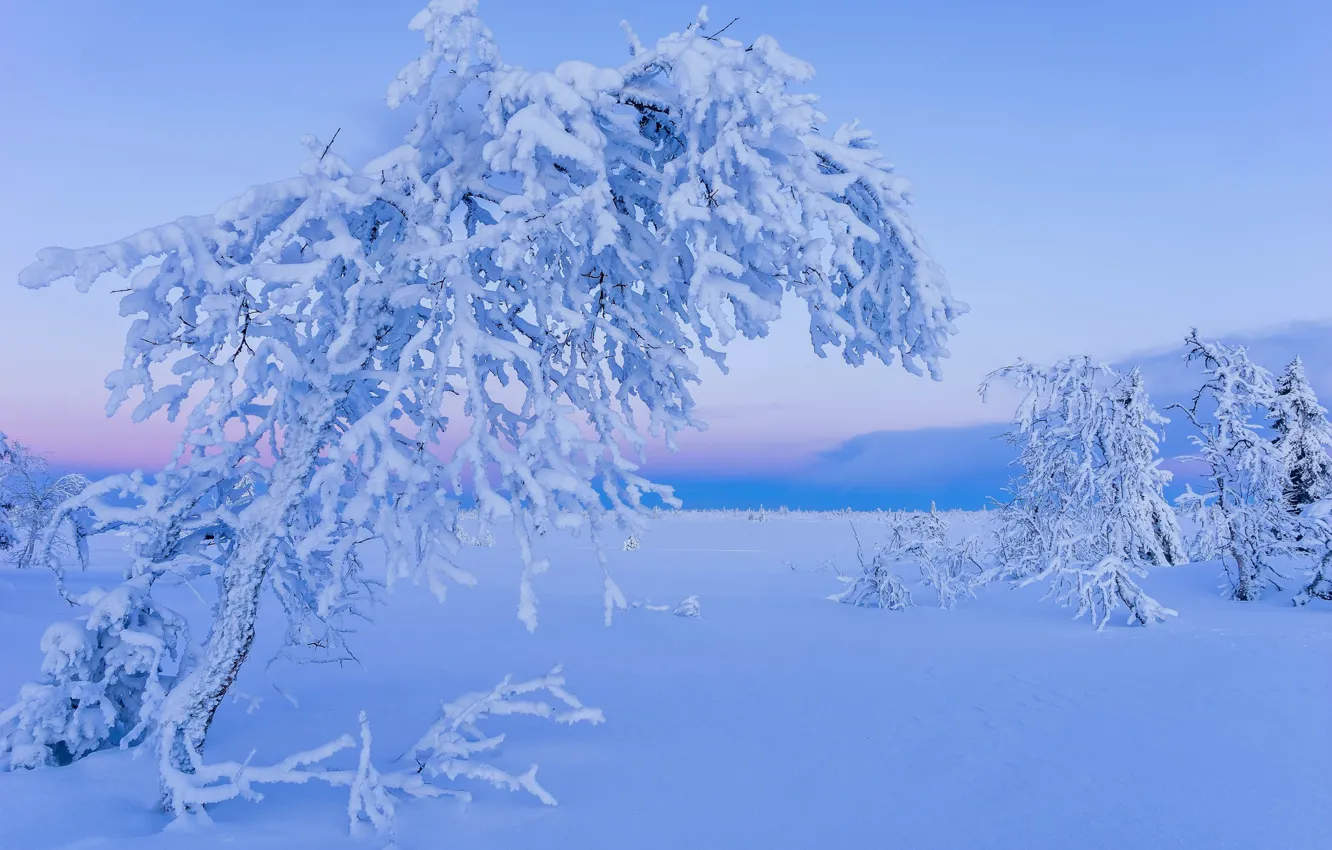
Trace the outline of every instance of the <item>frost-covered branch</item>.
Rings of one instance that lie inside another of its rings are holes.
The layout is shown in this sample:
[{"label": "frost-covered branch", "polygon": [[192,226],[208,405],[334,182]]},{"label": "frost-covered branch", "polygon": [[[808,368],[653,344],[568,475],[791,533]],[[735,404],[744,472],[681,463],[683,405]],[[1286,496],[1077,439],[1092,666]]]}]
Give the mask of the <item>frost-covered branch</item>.
[{"label": "frost-covered branch", "polygon": [[[536,781],[536,764],[518,775],[476,757],[482,754],[494,754],[505,740],[504,734],[488,734],[480,728],[487,719],[506,716],[534,716],[564,724],[604,722],[602,711],[587,707],[567,690],[559,666],[543,677],[514,684],[508,677],[489,691],[469,694],[441,706],[441,716],[406,754],[415,763],[412,769],[382,772],[372,764],[372,736],[365,712],[360,712],[358,757],[355,768],[336,768],[325,765],[341,753],[357,746],[358,740],[346,734],[319,747],[295,753],[271,765],[254,765],[253,761],[207,763],[200,757],[193,758],[189,771],[179,770],[169,758],[162,761],[163,776],[178,816],[205,816],[203,807],[237,798],[258,802],[263,796],[256,786],[268,784],[302,784],[315,781],[349,789],[348,812],[353,833],[367,824],[380,834],[393,838],[396,798],[403,797],[469,796],[466,791],[436,784],[435,780],[474,779],[506,790],[527,792],[546,805],[556,805],[556,799]],[[562,706],[557,709],[541,695]]]}]

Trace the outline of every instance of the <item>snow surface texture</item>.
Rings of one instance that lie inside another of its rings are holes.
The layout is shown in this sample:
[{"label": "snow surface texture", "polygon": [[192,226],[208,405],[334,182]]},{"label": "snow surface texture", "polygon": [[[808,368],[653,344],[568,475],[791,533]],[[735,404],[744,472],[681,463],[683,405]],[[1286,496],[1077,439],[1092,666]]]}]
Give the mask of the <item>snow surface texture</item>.
[{"label": "snow surface texture", "polygon": [[[550,538],[553,570],[538,579],[546,608],[541,631],[531,637],[512,619],[512,580],[520,568],[512,538],[466,550],[467,568],[496,577],[465,591],[468,603],[440,606],[426,594],[395,591],[370,626],[349,638],[361,665],[250,665],[218,717],[208,757],[262,765],[355,731],[362,709],[371,721],[379,770],[413,769],[409,752],[440,714],[439,698],[490,688],[498,671],[537,673],[562,660],[571,689],[607,715],[605,725],[562,727],[521,718],[487,728],[513,735],[487,758],[517,775],[538,761],[543,785],[560,806],[480,785],[471,804],[448,797],[397,803],[399,848],[776,848],[883,846],[891,822],[891,845],[910,848],[1179,847],[1297,850],[1326,847],[1324,773],[1332,758],[1332,726],[1320,721],[1332,701],[1332,606],[1317,599],[1299,608],[1278,592],[1241,606],[1216,593],[1216,562],[1154,569],[1143,587],[1180,613],[1151,629],[1122,626],[1117,618],[1099,634],[1041,597],[1043,590],[995,585],[940,611],[912,569],[903,569],[921,604],[904,612],[864,609],[825,601],[835,574],[856,566],[852,519],[867,548],[885,541],[887,526],[876,514],[816,516],[768,511],[762,524],[741,513],[665,515],[640,534],[640,549],[606,554],[634,598],[704,600],[706,617],[692,620],[629,608],[606,631],[598,592],[603,573],[586,538]],[[229,801],[212,808],[213,824],[182,836],[158,810],[154,759],[112,750],[61,768],[0,774],[0,848],[248,848],[291,850],[379,847],[347,835],[346,790],[315,783],[266,787],[262,804]],[[0,570],[0,693],[11,697],[39,661],[38,641],[51,620],[69,616],[47,573]],[[110,535],[95,540],[93,574],[70,576],[71,593],[113,583],[121,567]],[[955,537],[985,533],[989,514],[944,513]],[[208,603],[178,587],[162,599],[196,622]],[[281,648],[281,627],[261,632],[257,661]],[[356,771],[356,747],[335,768]]]}]

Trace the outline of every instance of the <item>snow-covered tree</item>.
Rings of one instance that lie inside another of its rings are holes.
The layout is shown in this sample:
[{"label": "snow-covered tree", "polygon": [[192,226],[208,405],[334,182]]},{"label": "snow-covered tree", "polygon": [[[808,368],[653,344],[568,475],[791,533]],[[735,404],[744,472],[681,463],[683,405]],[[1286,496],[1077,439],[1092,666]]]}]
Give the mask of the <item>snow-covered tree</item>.
[{"label": "snow-covered tree", "polygon": [[[267,587],[286,610],[292,644],[340,647],[345,618],[371,591],[359,554],[369,538],[384,552],[389,580],[422,577],[442,596],[448,582],[472,582],[457,562],[457,526],[464,494],[474,498],[484,523],[510,522],[524,566],[517,609],[529,629],[537,624],[533,578],[546,568],[533,543],[547,529],[584,529],[599,539],[610,526],[638,524],[646,495],[672,496],[636,472],[644,441],[698,425],[691,391],[699,353],[721,364],[731,339],[766,335],[787,292],[806,303],[815,350],[833,346],[853,366],[872,358],[936,377],[961,310],[906,219],[907,187],[883,160],[866,132],[850,125],[827,135],[814,97],[801,91],[813,71],[763,36],[749,44],[704,32],[705,18],[649,47],[630,34],[631,59],[618,69],[567,62],[550,72],[529,72],[504,63],[472,0],[434,0],[411,24],[425,35],[426,51],[390,86],[389,103],[416,115],[406,142],[358,169],[338,155],[332,141],[304,140],[311,155],[296,177],[248,189],[212,215],[180,219],[108,245],[80,250],[46,249],[21,278],[31,288],[69,277],[85,291],[107,272],[130,278],[121,312],[133,317],[122,368],[110,375],[113,411],[137,394],[134,417],[185,415],[185,433],[173,463],[151,481],[132,475],[93,486],[80,499],[99,511],[98,530],[116,527],[132,533],[132,581],[216,579],[219,594],[208,637],[162,701],[154,726],[168,807],[178,812],[205,795],[180,792],[190,774],[207,784],[201,753],[210,722],[254,644],[257,608]],[[624,599],[606,576],[607,608]]]},{"label": "snow-covered tree", "polygon": [[1260,431],[1260,418],[1275,406],[1276,388],[1269,372],[1251,361],[1245,349],[1199,339],[1195,329],[1186,340],[1186,361],[1200,363],[1206,379],[1188,406],[1177,405],[1200,432],[1192,438],[1207,469],[1208,490],[1198,494],[1189,486],[1176,502],[1195,519],[1198,528],[1190,545],[1195,558],[1221,558],[1228,578],[1228,594],[1241,602],[1259,599],[1264,583],[1279,577],[1270,563],[1273,556],[1287,553],[1298,533],[1294,518],[1286,508],[1287,466],[1278,445]]},{"label": "snow-covered tree", "polygon": [[1102,629],[1116,608],[1125,606],[1131,622],[1149,625],[1174,613],[1146,595],[1133,579],[1147,575],[1148,566],[1180,563],[1182,551],[1177,523],[1162,493],[1170,474],[1158,467],[1159,428],[1168,421],[1153,409],[1137,370],[1124,377],[1111,368],[1081,355],[1044,367],[1020,361],[990,375],[980,389],[985,396],[995,381],[1011,382],[1024,391],[1008,440],[1018,448],[1021,473],[1011,486],[1012,497],[1000,515],[1000,568],[1022,584],[1050,580],[1050,594]]},{"label": "snow-covered tree", "polygon": [[1302,360],[1296,356],[1277,380],[1275,395],[1271,403],[1268,416],[1275,438],[1276,447],[1285,469],[1284,495],[1288,506],[1292,511],[1332,495],[1332,458],[1327,450],[1332,446],[1332,426],[1312,387],[1308,383]]},{"label": "snow-covered tree", "polygon": [[1152,406],[1139,369],[1134,368],[1118,385],[1110,398],[1102,452],[1107,463],[1104,480],[1111,496],[1105,508],[1110,521],[1130,530],[1129,537],[1148,541],[1137,545],[1139,555],[1152,565],[1167,566],[1184,564],[1187,560],[1177,516],[1162,492],[1173,476],[1160,468],[1159,444],[1163,435],[1162,428],[1170,422]]},{"label": "snow-covered tree", "polygon": [[60,508],[68,500],[78,495],[87,485],[87,478],[78,474],[53,474],[44,458],[17,441],[8,440],[0,432],[0,548],[17,567],[26,567],[32,563],[40,546],[46,545],[44,557],[64,563],[76,558],[82,562],[87,560],[86,539],[90,514],[83,510],[60,512]]}]

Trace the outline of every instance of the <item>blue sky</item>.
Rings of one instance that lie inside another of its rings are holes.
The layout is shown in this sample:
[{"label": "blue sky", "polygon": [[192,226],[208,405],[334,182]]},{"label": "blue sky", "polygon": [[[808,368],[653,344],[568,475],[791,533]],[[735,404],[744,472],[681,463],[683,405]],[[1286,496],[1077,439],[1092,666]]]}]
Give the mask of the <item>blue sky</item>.
[{"label": "blue sky", "polygon": [[[699,397],[710,431],[684,437],[678,456],[653,455],[650,465],[698,501],[799,502],[831,487],[835,501],[847,488],[811,479],[813,465],[863,449],[872,434],[913,432],[898,451],[879,450],[859,465],[893,486],[867,486],[870,500],[968,499],[985,479],[976,456],[977,476],[919,472],[920,457],[949,458],[955,430],[1004,418],[1002,405],[981,406],[974,389],[984,373],[1020,355],[1040,361],[1083,352],[1120,361],[1179,342],[1191,324],[1210,334],[1263,333],[1278,340],[1290,321],[1332,319],[1332,109],[1332,4],[1317,2],[1106,3],[1008,2],[745,2],[712,4],[714,27],[739,17],[727,34],[746,39],[765,31],[819,69],[814,88],[834,122],[859,117],[916,187],[915,219],[961,298],[971,304],[942,383],[812,357],[797,309],[769,340],[735,346],[729,376],[708,369]],[[419,49],[405,25],[421,2],[108,3],[80,2],[8,4],[1,11],[0,172],[8,202],[0,211],[0,319],[0,363],[20,365],[0,370],[0,426],[66,465],[100,468],[159,462],[170,451],[170,427],[104,420],[102,377],[118,363],[122,329],[113,294],[22,291],[12,280],[39,247],[103,242],[179,215],[206,212],[247,186],[289,174],[301,161],[300,134],[339,135],[343,155],[361,160],[395,142],[402,127],[382,106],[386,83]],[[698,10],[693,3],[482,1],[508,62],[542,68],[573,58],[614,65],[626,54],[617,21],[626,17],[645,39],[685,26]]]}]

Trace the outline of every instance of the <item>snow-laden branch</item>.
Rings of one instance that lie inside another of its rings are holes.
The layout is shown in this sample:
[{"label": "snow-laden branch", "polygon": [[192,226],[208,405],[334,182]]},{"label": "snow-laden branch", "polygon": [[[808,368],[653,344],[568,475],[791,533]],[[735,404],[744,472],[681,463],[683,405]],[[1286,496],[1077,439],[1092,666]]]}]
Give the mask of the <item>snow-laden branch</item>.
[{"label": "snow-laden branch", "polygon": [[[476,757],[496,753],[506,736],[483,732],[480,725],[490,718],[509,716],[533,716],[564,724],[604,722],[602,711],[587,707],[566,689],[560,666],[544,677],[515,683],[507,677],[489,691],[469,694],[441,705],[441,716],[405,755],[415,763],[411,769],[382,772],[373,765],[371,729],[365,712],[360,713],[358,739],[346,734],[318,747],[292,754],[270,765],[254,765],[252,756],[243,762],[205,762],[200,753],[191,754],[191,771],[178,770],[171,758],[162,759],[163,780],[168,786],[178,817],[207,817],[203,807],[237,798],[258,802],[263,796],[256,786],[276,784],[302,784],[315,781],[349,789],[348,812],[353,833],[366,826],[392,839],[394,835],[396,799],[447,796],[470,798],[466,790],[436,784],[435,780],[476,780],[505,790],[526,792],[548,806],[558,802],[536,779],[537,765],[516,774]],[[327,764],[340,754],[359,745],[355,768],[333,768]]]}]

